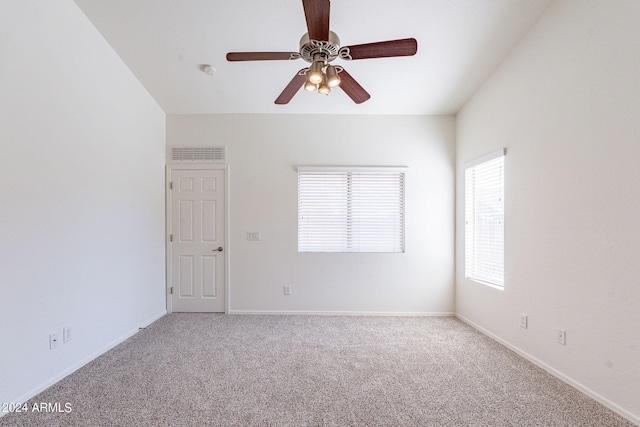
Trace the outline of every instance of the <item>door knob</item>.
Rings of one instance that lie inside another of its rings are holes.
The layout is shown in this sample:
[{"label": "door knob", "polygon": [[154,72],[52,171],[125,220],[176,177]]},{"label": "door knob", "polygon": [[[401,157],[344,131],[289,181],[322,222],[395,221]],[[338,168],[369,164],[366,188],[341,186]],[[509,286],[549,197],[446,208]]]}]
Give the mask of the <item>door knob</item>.
[{"label": "door knob", "polygon": [[214,249],[214,251],[219,251],[219,252],[223,251],[223,248],[221,247],[216,248],[218,249]]}]

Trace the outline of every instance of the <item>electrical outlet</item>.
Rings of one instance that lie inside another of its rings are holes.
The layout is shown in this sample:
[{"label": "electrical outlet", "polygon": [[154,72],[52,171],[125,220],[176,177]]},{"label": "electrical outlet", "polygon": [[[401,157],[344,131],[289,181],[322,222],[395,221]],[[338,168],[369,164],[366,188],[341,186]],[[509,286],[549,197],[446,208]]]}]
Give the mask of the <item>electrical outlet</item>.
[{"label": "electrical outlet", "polygon": [[566,345],[566,331],[564,330],[558,329],[557,332],[557,341],[559,344]]},{"label": "electrical outlet", "polygon": [[291,295],[291,286],[285,285],[283,288],[284,295]]},{"label": "electrical outlet", "polygon": [[520,314],[520,327],[526,329],[527,329],[528,325],[528,318],[526,314]]},{"label": "electrical outlet", "polygon": [[72,332],[71,328],[67,327],[66,326],[63,330],[63,343],[65,343],[69,342],[72,338]]},{"label": "electrical outlet", "polygon": [[49,343],[50,349],[55,349],[58,345],[58,333],[56,332],[54,332],[49,335]]}]

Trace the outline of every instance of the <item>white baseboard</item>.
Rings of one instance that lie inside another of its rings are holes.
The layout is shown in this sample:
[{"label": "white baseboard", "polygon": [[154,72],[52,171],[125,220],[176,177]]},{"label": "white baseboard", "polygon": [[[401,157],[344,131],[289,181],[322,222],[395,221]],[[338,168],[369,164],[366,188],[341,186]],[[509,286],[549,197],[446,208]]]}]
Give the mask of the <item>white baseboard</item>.
[{"label": "white baseboard", "polygon": [[635,424],[640,426],[640,417],[633,414],[602,396],[575,380],[560,372],[528,353],[504,340],[480,326],[460,315],[456,313],[455,317],[476,329],[483,334],[488,336],[549,373],[559,379],[582,392],[613,411]]},{"label": "white baseboard", "polygon": [[265,310],[229,310],[228,314],[266,315],[309,315],[332,316],[382,316],[405,317],[448,317],[455,316],[455,313],[451,312],[378,312],[356,311],[287,311]]},{"label": "white baseboard", "polygon": [[[82,359],[68,368],[56,374],[32,389],[12,401],[22,403],[26,402],[51,386],[95,359],[137,333],[140,329],[136,327],[111,342],[88,356]],[[140,327],[145,327],[149,325],[167,314],[165,310],[144,322]],[[0,417],[4,416],[7,413],[0,412]]]}]

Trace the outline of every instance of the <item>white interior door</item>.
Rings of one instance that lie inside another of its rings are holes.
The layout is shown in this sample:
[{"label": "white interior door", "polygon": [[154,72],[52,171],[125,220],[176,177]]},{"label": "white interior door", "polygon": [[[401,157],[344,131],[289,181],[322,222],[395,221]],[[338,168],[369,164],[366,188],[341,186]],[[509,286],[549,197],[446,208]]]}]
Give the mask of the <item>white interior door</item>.
[{"label": "white interior door", "polygon": [[225,170],[171,169],[171,231],[170,247],[171,269],[170,277],[172,312],[225,312],[225,306],[225,224]]}]

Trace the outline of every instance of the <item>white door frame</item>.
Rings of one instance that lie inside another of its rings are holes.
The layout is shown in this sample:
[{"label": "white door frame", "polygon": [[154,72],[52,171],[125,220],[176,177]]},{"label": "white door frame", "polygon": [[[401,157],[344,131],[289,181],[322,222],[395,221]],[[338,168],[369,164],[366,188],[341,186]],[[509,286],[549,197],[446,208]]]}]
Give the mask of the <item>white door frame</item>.
[{"label": "white door frame", "polygon": [[172,273],[171,250],[172,248],[170,240],[172,220],[171,203],[172,203],[170,187],[171,179],[173,170],[223,170],[225,177],[225,222],[224,226],[225,234],[224,244],[225,256],[225,304],[224,313],[228,315],[230,304],[230,257],[231,253],[230,248],[229,226],[230,222],[229,195],[229,164],[218,164],[191,162],[187,164],[179,163],[169,163],[166,165],[165,178],[165,225],[166,231],[165,235],[166,271],[166,306],[168,314],[173,312],[171,295],[170,293]]}]

